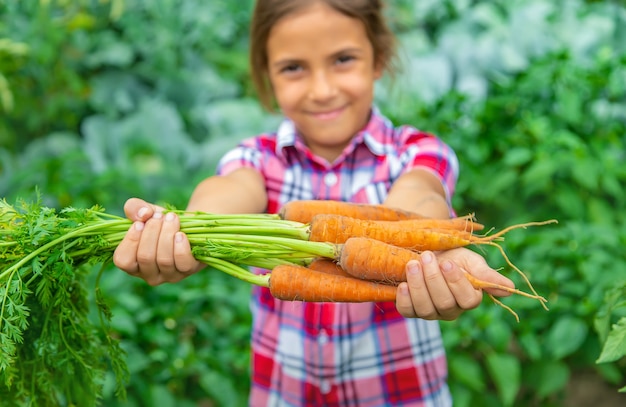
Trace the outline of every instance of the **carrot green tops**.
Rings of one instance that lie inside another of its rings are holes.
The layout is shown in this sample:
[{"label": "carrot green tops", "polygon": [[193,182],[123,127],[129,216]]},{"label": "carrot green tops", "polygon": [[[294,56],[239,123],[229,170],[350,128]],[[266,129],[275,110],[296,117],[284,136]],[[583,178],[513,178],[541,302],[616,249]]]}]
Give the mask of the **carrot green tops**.
[{"label": "carrot green tops", "polygon": [[[452,404],[446,381],[447,375],[446,359],[438,322],[404,318],[397,311],[393,302],[373,303],[308,303],[276,300],[266,288],[255,287],[253,292],[252,373],[251,406],[348,406],[371,407],[394,406],[448,406]],[[275,133],[263,134],[246,140],[225,155],[218,165],[218,173],[225,174],[242,167],[254,167],[264,176],[269,200],[268,212],[276,214],[287,201],[309,199],[323,199],[375,204],[383,202],[391,186],[400,175],[414,168],[425,168],[440,177],[449,205],[458,176],[458,162],[455,152],[439,138],[408,126],[395,127],[374,108],[367,126],[356,135],[337,160],[331,163],[312,154],[299,137],[291,121],[284,120]]]}]

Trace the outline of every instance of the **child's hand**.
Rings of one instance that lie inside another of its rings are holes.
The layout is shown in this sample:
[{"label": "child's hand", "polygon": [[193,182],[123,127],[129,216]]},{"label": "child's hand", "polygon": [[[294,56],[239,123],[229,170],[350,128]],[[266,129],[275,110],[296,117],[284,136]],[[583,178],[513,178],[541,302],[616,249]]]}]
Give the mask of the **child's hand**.
[{"label": "child's hand", "polygon": [[205,266],[196,260],[191,253],[191,247],[186,235],[180,231],[180,222],[178,216],[173,213],[162,214],[164,209],[137,198],[131,198],[124,204],[125,215],[134,222],[124,238],[114,252],[113,261],[116,266],[129,274],[143,279],[149,284],[154,286],[167,282],[177,282],[201,269]]},{"label": "child's hand", "polygon": [[[396,307],[401,314],[406,317],[416,317],[432,320],[454,320],[466,310],[476,308],[482,302],[482,291],[474,288],[465,276],[465,270],[480,280],[489,281],[506,286],[514,287],[513,282],[490,267],[482,256],[468,249],[462,248],[441,252],[436,255],[432,252],[423,252],[421,262],[408,262],[407,267],[407,282],[400,284],[396,301]],[[510,295],[502,290],[493,290],[491,294],[501,296]]]}]

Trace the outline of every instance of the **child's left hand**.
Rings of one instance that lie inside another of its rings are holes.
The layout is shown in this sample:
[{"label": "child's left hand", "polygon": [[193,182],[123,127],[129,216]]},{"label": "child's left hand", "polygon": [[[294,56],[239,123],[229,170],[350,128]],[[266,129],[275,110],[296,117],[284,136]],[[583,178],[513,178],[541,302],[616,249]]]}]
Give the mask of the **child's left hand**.
[{"label": "child's left hand", "polygon": [[[400,284],[396,299],[396,307],[403,316],[410,318],[416,317],[429,320],[453,320],[459,317],[463,312],[477,307],[481,303],[483,294],[482,290],[475,289],[464,275],[466,271],[481,280],[488,281],[513,288],[515,284],[509,279],[490,267],[482,256],[468,249],[462,248],[437,253],[423,252],[420,262],[408,262],[407,267],[407,282]],[[499,296],[506,296],[510,294],[500,290],[492,290],[491,294]]]}]

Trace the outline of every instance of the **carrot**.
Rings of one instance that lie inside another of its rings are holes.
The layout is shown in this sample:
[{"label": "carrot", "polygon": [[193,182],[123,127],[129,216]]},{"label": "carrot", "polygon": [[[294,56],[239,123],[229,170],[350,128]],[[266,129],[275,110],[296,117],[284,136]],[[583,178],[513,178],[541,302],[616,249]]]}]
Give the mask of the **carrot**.
[{"label": "carrot", "polygon": [[335,215],[327,215],[321,214],[314,217],[310,224],[309,240],[320,242],[345,243],[349,237],[368,237],[401,247],[422,251],[426,250],[439,251],[468,246],[474,244],[486,244],[497,245],[494,241],[499,239],[507,232],[516,228],[525,228],[532,225],[540,225],[555,222],[553,221],[525,223],[511,226],[497,233],[487,236],[476,235],[469,231],[462,231],[440,228],[436,229],[428,228],[407,229],[402,222],[384,222],[358,219]]},{"label": "carrot", "polygon": [[292,301],[328,302],[372,302],[395,301],[397,287],[359,279],[338,275],[329,274],[302,266],[289,264],[275,266],[270,273],[269,282],[269,288],[272,295],[278,299]]},{"label": "carrot", "polygon": [[412,212],[390,207],[385,205],[352,203],[348,202],[329,200],[300,200],[287,202],[280,210],[279,215],[282,219],[305,223],[309,223],[315,215],[322,214],[340,215],[358,219],[384,220],[393,221],[411,219],[421,219],[425,216]]},{"label": "carrot", "polygon": [[475,221],[473,214],[447,219],[435,219],[412,212],[379,204],[363,204],[329,200],[301,200],[287,202],[280,210],[279,217],[284,220],[296,221],[302,223],[310,223],[314,216],[322,214],[344,216],[357,219],[392,222],[401,221],[417,221],[415,226],[410,222],[405,226],[410,227],[434,227],[451,228],[455,229],[476,231],[484,229],[484,225]]},{"label": "carrot", "polygon": [[375,221],[383,224],[388,223],[395,223],[394,227],[409,230],[428,228],[426,229],[456,230],[470,232],[480,231],[484,229],[484,225],[475,221],[473,215],[465,215],[465,216],[443,219],[430,218],[412,219],[393,221],[389,221],[377,220]]},{"label": "carrot", "polygon": [[406,274],[405,267],[409,260],[419,260],[421,256],[417,252],[389,244],[375,239],[364,237],[351,237],[343,244],[338,261],[341,268],[354,277],[367,280],[379,281],[383,281],[397,284],[402,281],[406,281]]},{"label": "carrot", "polygon": [[[361,279],[380,281],[384,281],[397,284],[400,282],[407,281],[405,267],[410,260],[420,260],[420,254],[412,250],[391,245],[374,239],[362,237],[354,237],[347,240],[341,250],[339,264],[348,274]],[[476,289],[495,288],[514,294],[536,297],[512,288],[480,280],[468,274],[468,279]],[[375,254],[380,253],[385,255]]]},{"label": "carrot", "polygon": [[383,222],[358,219],[335,215],[316,215],[310,223],[309,241],[324,241],[339,244],[344,243],[351,237],[368,237],[401,247],[410,248],[416,250],[427,250],[438,251],[471,245],[471,234],[463,236],[440,230],[435,231],[427,228],[417,229],[408,229],[395,222]]},{"label": "carrot", "polygon": [[340,264],[330,258],[318,257],[313,260],[307,267],[313,270],[320,271],[328,274],[341,275],[347,277],[353,277],[350,273],[346,272],[340,265]]},{"label": "carrot", "polygon": [[[406,265],[411,260],[420,260],[420,254],[412,250],[391,245],[387,243],[366,237],[354,237],[348,239],[342,247],[339,262],[341,268],[354,277],[371,281],[378,281],[396,285],[407,280],[406,275]],[[481,280],[466,272],[465,276],[475,289],[498,289],[513,294],[521,295],[530,298],[539,300],[544,308],[547,300],[537,294],[527,278],[525,279],[534,294],[532,294],[513,288],[490,282]],[[493,295],[488,294],[494,302],[508,310],[517,317],[516,313],[499,301]],[[519,273],[523,273],[518,269]]]}]

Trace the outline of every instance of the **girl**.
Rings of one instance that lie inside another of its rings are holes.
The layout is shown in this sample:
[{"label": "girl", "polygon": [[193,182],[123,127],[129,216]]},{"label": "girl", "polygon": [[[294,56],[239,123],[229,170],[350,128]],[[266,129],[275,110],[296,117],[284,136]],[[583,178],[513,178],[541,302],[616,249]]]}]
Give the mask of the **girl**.
[{"label": "girl", "polygon": [[[198,184],[189,201],[188,210],[221,213],[276,213],[286,201],[304,199],[325,199],[369,203],[382,203],[437,218],[449,217],[453,212],[450,204],[458,173],[456,154],[438,138],[408,126],[394,127],[373,105],[374,84],[393,63],[394,39],[383,19],[379,0],[259,0],[255,7],[251,29],[251,70],[262,104],[270,110],[277,106],[285,117],[276,131],[246,140],[222,158],[216,175]],[[285,302],[274,299],[265,288],[254,288],[252,303],[252,386],[249,401],[251,406],[451,406],[451,397],[446,384],[447,367],[437,319],[450,320],[479,305],[483,296],[463,277],[463,269],[480,278],[513,287],[513,283],[488,266],[481,256],[464,248],[440,253],[424,253],[421,262],[407,264],[407,282],[399,286],[395,303],[362,304]],[[153,285],[180,280],[204,268],[192,256],[189,243],[174,214],[162,215],[163,209],[133,197],[124,205],[127,216],[136,221],[115,253],[115,264],[127,273],[138,276]]]}]

